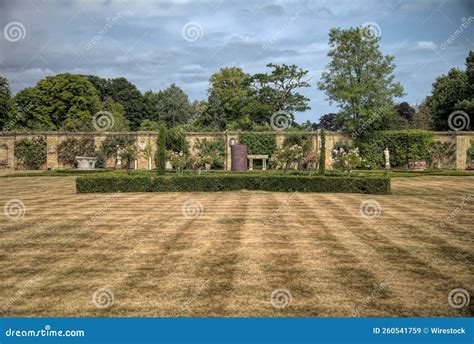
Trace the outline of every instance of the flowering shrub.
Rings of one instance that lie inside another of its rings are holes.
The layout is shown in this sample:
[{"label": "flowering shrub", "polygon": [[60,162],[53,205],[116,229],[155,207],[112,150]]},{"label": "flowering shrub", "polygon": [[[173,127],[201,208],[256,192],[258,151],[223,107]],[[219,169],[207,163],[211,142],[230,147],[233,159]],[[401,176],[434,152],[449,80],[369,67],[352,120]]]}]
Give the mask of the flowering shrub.
[{"label": "flowering shrub", "polygon": [[298,145],[294,145],[290,147],[285,147],[277,151],[270,159],[272,163],[276,169],[283,169],[286,173],[286,169],[292,167],[297,169],[303,157],[303,148]]},{"label": "flowering shrub", "polygon": [[304,166],[308,168],[310,175],[311,175],[313,170],[317,168],[317,166],[319,159],[319,154],[315,151],[307,151],[306,153],[305,151],[303,158],[303,162]]},{"label": "flowering shrub", "polygon": [[168,151],[167,153],[167,157],[170,162],[175,169],[180,172],[184,170],[188,162],[188,158],[187,155],[182,152],[177,153],[177,152],[172,151]]},{"label": "flowering shrub", "polygon": [[334,158],[333,160],[333,164],[336,169],[344,171],[349,172],[355,168],[362,166],[364,160],[360,156],[358,148],[352,148],[347,151],[342,147],[337,150],[334,150],[333,153]]}]

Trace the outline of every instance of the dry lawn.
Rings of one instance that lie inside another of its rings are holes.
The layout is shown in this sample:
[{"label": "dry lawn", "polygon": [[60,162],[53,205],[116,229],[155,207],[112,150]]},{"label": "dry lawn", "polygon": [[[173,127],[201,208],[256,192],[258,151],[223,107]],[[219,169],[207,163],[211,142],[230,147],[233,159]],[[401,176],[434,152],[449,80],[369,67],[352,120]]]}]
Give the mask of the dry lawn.
[{"label": "dry lawn", "polygon": [[[474,273],[474,198],[462,201],[474,191],[474,177],[425,177],[392,179],[393,196],[373,196],[354,194],[293,194],[260,192],[188,193],[75,194],[74,177],[25,177],[21,178],[0,178],[0,206],[15,198],[25,205],[25,215],[13,221],[2,213],[0,218],[0,313],[5,316],[317,316],[470,316],[474,314],[473,299],[469,306],[457,310],[448,305],[448,293],[455,288],[465,288],[473,295]],[[367,200],[377,200],[381,206],[380,216],[371,220],[360,215],[360,203]],[[183,216],[182,207],[189,199],[202,203],[202,215],[192,220]],[[271,301],[272,291],[285,289],[283,298],[273,298],[274,307]],[[440,223],[456,212],[444,228]],[[104,296],[99,293],[93,294],[102,288],[108,288]]]}]

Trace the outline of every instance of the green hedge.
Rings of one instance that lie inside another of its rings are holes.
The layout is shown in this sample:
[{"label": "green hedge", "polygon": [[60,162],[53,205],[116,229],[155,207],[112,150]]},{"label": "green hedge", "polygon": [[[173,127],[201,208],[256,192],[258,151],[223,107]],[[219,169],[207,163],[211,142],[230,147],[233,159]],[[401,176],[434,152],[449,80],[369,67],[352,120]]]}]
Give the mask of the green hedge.
[{"label": "green hedge", "polygon": [[395,167],[402,166],[412,161],[431,160],[431,151],[430,147],[434,140],[434,136],[432,132],[420,130],[404,130],[402,131],[376,131],[358,138],[354,143],[356,147],[359,147],[360,153],[365,162],[365,166],[369,168],[376,168],[384,166],[384,149],[388,147],[390,154],[390,160],[391,166]]},{"label": "green hedge", "polygon": [[258,133],[246,132],[241,134],[239,139],[239,143],[247,145],[248,154],[253,155],[272,155],[276,148],[276,138],[275,134],[271,133]]},{"label": "green hedge", "polygon": [[390,177],[351,177],[299,176],[266,176],[244,175],[182,175],[160,176],[131,176],[81,176],[76,179],[76,189],[78,193],[106,192],[205,192],[251,190],[256,190],[282,192],[335,192],[377,194],[390,194]]}]

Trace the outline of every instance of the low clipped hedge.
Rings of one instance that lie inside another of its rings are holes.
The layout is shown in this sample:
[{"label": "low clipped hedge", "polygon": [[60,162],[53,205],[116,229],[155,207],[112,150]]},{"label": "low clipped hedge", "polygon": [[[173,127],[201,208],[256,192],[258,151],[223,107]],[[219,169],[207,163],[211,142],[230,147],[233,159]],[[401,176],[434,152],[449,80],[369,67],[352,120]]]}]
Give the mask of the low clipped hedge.
[{"label": "low clipped hedge", "polygon": [[138,192],[213,192],[224,191],[255,190],[281,192],[334,192],[376,194],[390,194],[390,178],[385,176],[371,177],[354,177],[346,176],[338,177],[316,176],[294,176],[280,175],[266,176],[244,175],[190,175],[144,176],[130,176],[81,176],[76,179],[76,189],[78,193]]}]

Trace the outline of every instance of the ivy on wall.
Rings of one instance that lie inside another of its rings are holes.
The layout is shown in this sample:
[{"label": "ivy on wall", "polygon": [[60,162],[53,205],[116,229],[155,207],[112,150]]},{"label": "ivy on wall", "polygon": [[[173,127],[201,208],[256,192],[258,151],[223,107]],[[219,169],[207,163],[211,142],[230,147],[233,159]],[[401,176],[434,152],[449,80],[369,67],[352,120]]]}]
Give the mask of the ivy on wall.
[{"label": "ivy on wall", "polygon": [[245,132],[240,135],[239,143],[247,145],[248,154],[253,155],[272,155],[276,148],[276,138],[275,134],[271,133],[259,133]]},{"label": "ivy on wall", "polygon": [[36,137],[32,138],[23,138],[15,142],[14,151],[15,157],[19,165],[25,168],[35,170],[40,168],[46,163],[47,159],[47,146],[46,141],[44,137]]},{"label": "ivy on wall", "polygon": [[70,137],[63,141],[59,144],[57,148],[58,154],[58,160],[64,164],[68,164],[72,165],[75,164],[75,158],[78,156],[94,156],[95,146],[93,137],[87,137],[79,139],[74,137]]}]

